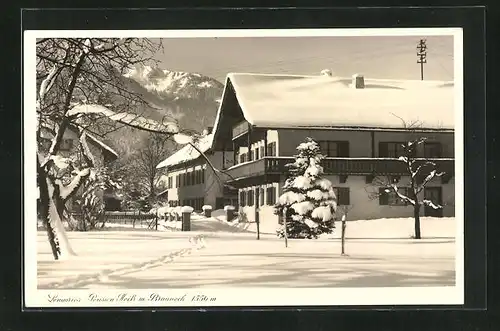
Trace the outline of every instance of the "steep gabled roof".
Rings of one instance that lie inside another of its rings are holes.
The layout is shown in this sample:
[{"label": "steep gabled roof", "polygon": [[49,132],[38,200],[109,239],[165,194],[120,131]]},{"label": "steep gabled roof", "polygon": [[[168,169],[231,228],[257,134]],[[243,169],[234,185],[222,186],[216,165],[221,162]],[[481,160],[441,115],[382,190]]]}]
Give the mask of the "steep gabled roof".
[{"label": "steep gabled roof", "polygon": [[[157,169],[164,168],[171,166],[176,165],[192,160],[195,160],[202,155],[194,148],[190,145],[185,145],[180,149],[157,165]],[[209,134],[201,138],[194,144],[200,151],[204,153],[208,151],[211,147],[213,138],[213,134]]]},{"label": "steep gabled roof", "polygon": [[[398,129],[404,128],[403,119],[407,124],[418,122],[420,129],[441,129],[454,130],[454,82],[436,81],[372,79],[365,79],[365,88],[357,89],[351,86],[352,79],[328,76],[278,75],[239,73],[229,73],[227,77],[222,99],[226,93],[234,93],[245,118],[250,124],[259,127],[278,128],[289,127],[348,127]],[[216,119],[215,130],[217,130],[224,106],[222,100]],[[226,87],[232,85],[231,89]]]},{"label": "steep gabled roof", "polygon": [[[103,142],[93,135],[87,132],[87,137],[93,142],[97,145],[97,147],[110,153],[116,157],[117,159],[120,155],[108,145]],[[51,139],[52,139],[54,134],[53,130],[50,126],[46,125],[42,125],[42,128],[46,129],[41,131],[42,138]],[[76,133],[78,133],[79,129],[75,124],[71,124],[68,126],[68,130],[70,130]]]},{"label": "steep gabled roof", "polygon": [[119,157],[119,154],[115,151],[109,146],[94,136],[88,133],[87,132],[87,137],[93,141],[104,150],[105,150],[112,154],[117,158]]}]

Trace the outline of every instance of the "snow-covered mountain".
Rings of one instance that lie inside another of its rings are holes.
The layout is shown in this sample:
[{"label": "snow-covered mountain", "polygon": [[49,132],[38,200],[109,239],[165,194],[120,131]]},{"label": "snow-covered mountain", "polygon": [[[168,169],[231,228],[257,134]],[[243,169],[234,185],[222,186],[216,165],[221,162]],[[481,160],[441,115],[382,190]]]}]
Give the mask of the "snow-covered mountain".
[{"label": "snow-covered mountain", "polygon": [[[162,68],[140,65],[130,70],[123,75],[123,80],[127,89],[139,95],[152,106],[141,109],[129,110],[135,113],[160,121],[166,118],[173,118],[177,120],[182,128],[201,132],[208,127],[213,126],[223,90],[223,84],[215,79],[196,73],[191,73],[168,70]],[[147,133],[125,127],[108,135],[109,141],[116,141],[123,153],[128,154],[137,147],[136,145]]]},{"label": "snow-covered mountain", "polygon": [[209,126],[213,125],[223,89],[223,84],[215,79],[196,73],[191,73],[167,70],[162,68],[141,65],[135,67],[124,74],[124,79],[128,81],[129,88],[141,94],[143,98],[153,105],[156,109],[150,114],[154,119],[158,119],[166,115],[172,115],[179,120],[181,127],[193,130],[200,132]]},{"label": "snow-covered mountain", "polygon": [[147,90],[160,96],[169,98],[173,96],[178,98],[197,99],[203,98],[206,101],[216,101],[221,95],[223,84],[212,78],[200,74],[166,70],[161,68],[142,65],[134,67],[123,76],[133,79]]}]

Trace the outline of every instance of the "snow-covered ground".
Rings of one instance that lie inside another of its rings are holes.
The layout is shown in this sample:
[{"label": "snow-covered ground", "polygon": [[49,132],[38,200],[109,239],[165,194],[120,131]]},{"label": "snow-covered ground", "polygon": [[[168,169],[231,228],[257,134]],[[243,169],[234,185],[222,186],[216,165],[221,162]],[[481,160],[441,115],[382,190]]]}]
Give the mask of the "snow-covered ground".
[{"label": "snow-covered ground", "polygon": [[193,215],[191,232],[179,232],[180,222],[163,222],[160,227],[168,224],[170,228],[159,231],[140,229],[109,228],[105,231],[83,232],[69,232],[68,236],[78,256],[62,261],[53,261],[44,231],[38,231],[38,288],[93,288],[110,289],[256,287],[353,287],[432,286],[455,285],[455,218],[422,218],[423,240],[410,240],[413,230],[413,219],[385,219],[349,222],[347,227],[346,256],[340,256],[340,225],[334,234],[315,240],[289,240],[289,247],[285,248],[283,240],[276,237],[273,226],[262,224],[260,241],[256,240],[255,223],[239,224],[225,222],[223,212],[215,211],[212,218],[206,219],[199,215]]}]

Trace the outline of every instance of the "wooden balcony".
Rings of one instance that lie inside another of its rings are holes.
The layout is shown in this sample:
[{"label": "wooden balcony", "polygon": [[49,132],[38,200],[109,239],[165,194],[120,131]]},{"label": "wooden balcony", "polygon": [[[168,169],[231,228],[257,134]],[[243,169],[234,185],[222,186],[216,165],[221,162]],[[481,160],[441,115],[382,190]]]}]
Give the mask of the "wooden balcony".
[{"label": "wooden balcony", "polygon": [[236,139],[236,138],[245,134],[248,132],[248,122],[244,121],[235,125],[232,130],[232,139]]},{"label": "wooden balcony", "polygon": [[[386,175],[403,176],[407,175],[406,167],[405,163],[396,159],[384,158],[325,158],[322,162],[324,173],[330,175],[342,175],[346,176],[353,175],[362,175],[379,176]],[[226,174],[233,180],[270,174],[286,174],[287,170],[286,164],[294,162],[294,158],[290,157],[266,157],[257,160],[236,165],[226,170]],[[449,177],[454,174],[454,159],[428,159],[437,164],[438,171],[445,172]],[[415,162],[422,162],[425,160],[418,160]]]}]

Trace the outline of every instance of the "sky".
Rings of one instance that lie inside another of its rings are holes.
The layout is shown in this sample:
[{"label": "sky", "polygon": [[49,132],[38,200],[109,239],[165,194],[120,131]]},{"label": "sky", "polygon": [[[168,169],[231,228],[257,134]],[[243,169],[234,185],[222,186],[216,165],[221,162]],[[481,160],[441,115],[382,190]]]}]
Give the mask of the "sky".
[{"label": "sky", "polygon": [[177,71],[194,72],[209,76],[223,82],[228,72],[238,72],[278,74],[299,74],[315,75],[324,69],[331,69],[336,76],[349,77],[357,73],[362,74],[367,78],[390,79],[420,79],[420,66],[417,62],[416,47],[421,37],[427,40],[427,62],[424,66],[424,80],[453,80],[453,36],[350,36],[348,37],[241,37],[209,38],[176,38],[162,39],[164,51],[157,54],[156,58],[160,61],[159,66],[165,69]]}]

